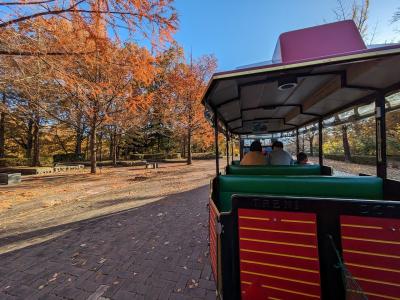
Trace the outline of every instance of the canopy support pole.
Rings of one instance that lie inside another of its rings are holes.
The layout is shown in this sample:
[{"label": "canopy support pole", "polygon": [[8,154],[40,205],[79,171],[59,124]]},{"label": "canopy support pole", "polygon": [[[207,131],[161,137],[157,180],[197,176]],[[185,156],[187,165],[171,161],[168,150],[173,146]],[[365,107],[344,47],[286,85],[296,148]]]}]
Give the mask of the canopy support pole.
[{"label": "canopy support pole", "polygon": [[232,162],[233,164],[234,156],[234,140],[235,139],[231,138],[231,154]]},{"label": "canopy support pole", "polygon": [[318,122],[319,136],[319,164],[322,168],[323,164],[323,121],[321,117]]},{"label": "canopy support pole", "polygon": [[386,142],[386,116],[385,99],[385,95],[383,91],[379,91],[376,98],[375,103],[376,132],[376,156],[377,176],[386,179],[387,177],[387,165]]},{"label": "canopy support pole", "polygon": [[298,154],[300,152],[299,137],[299,130],[297,126],[296,129],[296,153]]},{"label": "canopy support pole", "polygon": [[218,177],[219,173],[219,154],[218,137],[218,120],[217,113],[218,112],[214,111],[214,130],[215,138],[214,136],[215,141],[215,145],[216,163],[216,174]]},{"label": "canopy support pole", "polygon": [[226,132],[226,155],[227,165],[229,165],[229,143],[230,141],[228,132]]},{"label": "canopy support pole", "polygon": [[243,150],[244,145],[244,141],[242,137],[239,136],[239,140],[240,154],[240,159],[241,161],[244,155]]}]

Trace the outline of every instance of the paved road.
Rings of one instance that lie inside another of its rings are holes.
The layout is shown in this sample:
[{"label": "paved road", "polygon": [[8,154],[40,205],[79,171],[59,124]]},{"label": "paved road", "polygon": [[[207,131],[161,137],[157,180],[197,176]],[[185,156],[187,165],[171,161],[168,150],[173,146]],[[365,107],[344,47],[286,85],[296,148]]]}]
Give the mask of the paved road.
[{"label": "paved road", "polygon": [[[38,231],[36,235],[55,234],[59,236],[48,241],[1,255],[0,260],[0,299],[126,299],[215,299],[215,286],[211,273],[209,262],[207,234],[207,209],[208,187],[204,186],[190,191],[169,196],[160,201],[137,208],[100,218]],[[0,246],[3,246],[11,240],[0,239]],[[27,238],[22,235],[12,240]],[[30,233],[29,239],[36,234]]]}]

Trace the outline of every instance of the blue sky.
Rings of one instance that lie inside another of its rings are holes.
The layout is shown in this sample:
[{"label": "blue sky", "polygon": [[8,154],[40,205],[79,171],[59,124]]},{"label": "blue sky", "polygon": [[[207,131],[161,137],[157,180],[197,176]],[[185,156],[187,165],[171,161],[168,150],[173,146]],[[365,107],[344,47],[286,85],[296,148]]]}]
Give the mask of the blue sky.
[{"label": "blue sky", "polygon": [[[270,59],[274,50],[277,38],[281,32],[317,25],[335,20],[333,9],[337,7],[336,0],[243,0],[176,0],[175,5],[180,18],[180,27],[174,38],[183,46],[187,53],[192,52],[194,58],[206,54],[214,54],[218,60],[218,70],[232,69],[238,66],[249,64]],[[390,23],[393,13],[400,5],[400,0],[370,0],[370,15],[369,26],[372,33],[376,27],[374,43],[392,42],[400,40],[400,33],[395,31],[396,26]],[[343,0],[347,5],[351,6],[352,0]],[[396,27],[400,28],[400,21]]]}]

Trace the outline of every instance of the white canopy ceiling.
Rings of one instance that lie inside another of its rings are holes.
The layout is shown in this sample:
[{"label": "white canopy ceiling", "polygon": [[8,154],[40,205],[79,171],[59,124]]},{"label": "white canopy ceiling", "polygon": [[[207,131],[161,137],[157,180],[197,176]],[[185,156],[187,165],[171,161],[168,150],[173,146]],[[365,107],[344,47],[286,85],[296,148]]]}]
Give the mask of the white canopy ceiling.
[{"label": "white canopy ceiling", "polygon": [[[329,115],[350,106],[372,98],[377,91],[387,89],[400,82],[400,45],[370,49],[356,54],[290,64],[279,64],[250,68],[215,74],[211,80],[203,99],[206,108],[212,112],[216,112],[220,121],[225,125],[230,132],[238,134],[276,132],[290,130]],[[298,86],[284,90],[277,89],[283,80],[296,81]]]}]

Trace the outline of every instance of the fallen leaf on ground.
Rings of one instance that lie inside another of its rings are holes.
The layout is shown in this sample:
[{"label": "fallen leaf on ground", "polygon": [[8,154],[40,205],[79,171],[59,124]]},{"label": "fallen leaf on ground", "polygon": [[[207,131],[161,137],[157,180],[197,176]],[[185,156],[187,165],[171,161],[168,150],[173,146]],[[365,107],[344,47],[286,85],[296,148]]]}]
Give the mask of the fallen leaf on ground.
[{"label": "fallen leaf on ground", "polygon": [[98,263],[100,264],[102,264],[108,259],[103,258],[102,257]]}]

